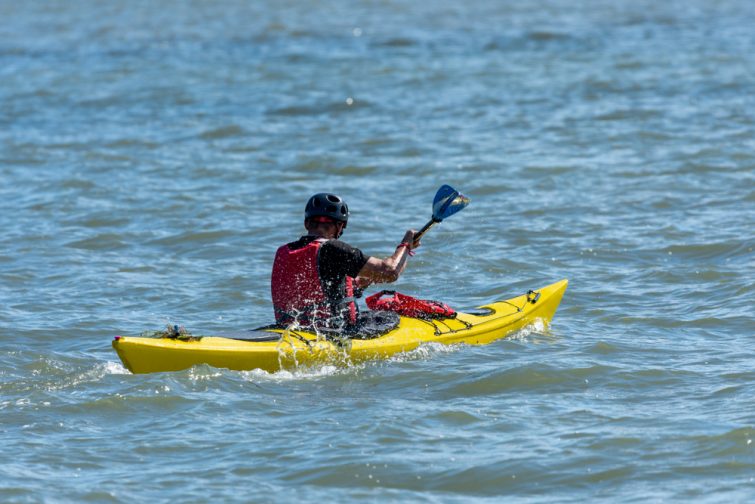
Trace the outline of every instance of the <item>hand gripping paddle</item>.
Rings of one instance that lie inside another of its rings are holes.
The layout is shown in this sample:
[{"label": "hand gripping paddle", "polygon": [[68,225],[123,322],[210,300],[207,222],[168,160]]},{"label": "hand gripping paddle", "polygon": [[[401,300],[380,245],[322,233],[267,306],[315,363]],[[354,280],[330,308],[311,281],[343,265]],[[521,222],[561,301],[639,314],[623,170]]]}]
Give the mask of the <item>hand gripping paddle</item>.
[{"label": "hand gripping paddle", "polygon": [[470,199],[460,193],[449,185],[442,185],[436,193],[433,203],[433,211],[431,220],[415,235],[414,240],[416,242],[434,225],[441,222],[445,219],[465,208],[469,204]]}]

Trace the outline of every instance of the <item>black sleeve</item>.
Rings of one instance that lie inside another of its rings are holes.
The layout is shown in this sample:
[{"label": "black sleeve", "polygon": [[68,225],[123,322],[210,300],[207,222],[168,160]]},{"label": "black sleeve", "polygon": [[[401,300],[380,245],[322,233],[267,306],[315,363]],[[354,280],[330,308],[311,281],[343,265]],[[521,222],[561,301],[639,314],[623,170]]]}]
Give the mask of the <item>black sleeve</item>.
[{"label": "black sleeve", "polygon": [[325,278],[332,278],[344,275],[352,277],[356,277],[367,261],[369,257],[360,250],[346,243],[339,240],[331,240],[323,244],[320,254],[320,261],[321,275]]}]

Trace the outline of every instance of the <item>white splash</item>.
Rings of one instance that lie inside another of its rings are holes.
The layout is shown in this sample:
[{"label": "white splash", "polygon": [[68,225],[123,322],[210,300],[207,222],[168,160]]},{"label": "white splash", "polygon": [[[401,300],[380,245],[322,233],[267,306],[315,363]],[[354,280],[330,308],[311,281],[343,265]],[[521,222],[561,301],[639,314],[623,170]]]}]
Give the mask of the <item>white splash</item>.
[{"label": "white splash", "polygon": [[360,369],[361,366],[352,365],[346,366],[323,365],[319,366],[302,366],[291,369],[284,369],[271,373],[265,370],[257,369],[239,372],[245,380],[256,382],[265,381],[278,383],[282,382],[299,381],[303,381],[326,378],[327,377],[351,374]]},{"label": "white splash", "polygon": [[549,325],[546,319],[538,318],[510,336],[507,339],[518,341],[530,341],[530,336],[534,335],[537,336],[549,336]]},{"label": "white splash", "polygon": [[461,346],[460,344],[453,344],[451,345],[434,342],[420,344],[422,345],[410,351],[404,352],[391,357],[387,361],[396,362],[406,362],[418,360],[426,360],[430,359],[434,356],[441,354],[447,354],[457,352]]},{"label": "white splash", "polygon": [[124,367],[120,362],[113,361],[109,361],[104,364],[104,375],[122,375],[133,374],[129,370]]}]

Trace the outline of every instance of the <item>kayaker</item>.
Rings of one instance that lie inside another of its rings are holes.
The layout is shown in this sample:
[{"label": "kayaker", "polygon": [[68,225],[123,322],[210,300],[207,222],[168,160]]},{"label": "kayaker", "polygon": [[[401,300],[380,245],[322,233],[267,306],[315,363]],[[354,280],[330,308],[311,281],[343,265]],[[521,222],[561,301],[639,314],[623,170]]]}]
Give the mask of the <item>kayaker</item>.
[{"label": "kayaker", "polygon": [[339,196],[327,193],[319,193],[312,196],[306,204],[304,223],[307,234],[295,241],[281,246],[277,251],[272,270],[271,291],[277,325],[287,326],[296,321],[301,327],[314,327],[318,329],[349,331],[359,325],[360,317],[355,298],[361,295],[361,291],[372,283],[390,283],[396,281],[404,271],[408,258],[420,244],[414,240],[417,231],[408,229],[392,256],[382,259],[366,255],[360,250],[339,239],[347,226],[349,215],[348,205]]}]

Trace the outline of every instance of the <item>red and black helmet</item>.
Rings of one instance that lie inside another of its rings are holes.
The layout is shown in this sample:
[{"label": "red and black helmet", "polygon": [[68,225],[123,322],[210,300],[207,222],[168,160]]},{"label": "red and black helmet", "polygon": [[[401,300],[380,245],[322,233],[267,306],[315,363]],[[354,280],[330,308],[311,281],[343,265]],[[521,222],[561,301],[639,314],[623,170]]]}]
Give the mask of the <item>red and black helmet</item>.
[{"label": "red and black helmet", "polygon": [[312,196],[308,201],[305,208],[305,218],[308,219],[315,217],[328,217],[340,222],[347,223],[349,215],[349,210],[347,204],[339,196],[328,193],[319,193]]}]

